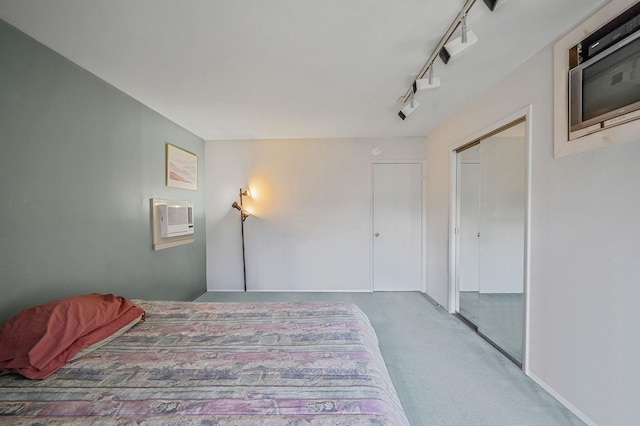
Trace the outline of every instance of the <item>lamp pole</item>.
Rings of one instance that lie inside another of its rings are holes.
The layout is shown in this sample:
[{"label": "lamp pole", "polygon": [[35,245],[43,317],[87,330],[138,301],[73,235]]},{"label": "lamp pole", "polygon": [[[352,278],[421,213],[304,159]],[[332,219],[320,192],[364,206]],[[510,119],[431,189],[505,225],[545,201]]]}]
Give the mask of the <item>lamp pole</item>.
[{"label": "lamp pole", "polygon": [[[241,230],[242,250],[243,272],[244,288],[245,293],[247,290],[246,268],[245,253],[244,230],[244,222],[245,218],[241,210],[240,212],[241,224]],[[240,206],[242,210],[243,204],[243,192],[241,187],[239,191],[240,201]]]}]

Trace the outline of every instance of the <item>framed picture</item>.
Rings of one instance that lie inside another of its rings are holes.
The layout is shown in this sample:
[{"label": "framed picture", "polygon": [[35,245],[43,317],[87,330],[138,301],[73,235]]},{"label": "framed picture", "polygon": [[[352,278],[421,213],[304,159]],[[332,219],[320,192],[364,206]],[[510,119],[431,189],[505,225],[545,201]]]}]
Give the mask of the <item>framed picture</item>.
[{"label": "framed picture", "polygon": [[198,167],[198,159],[196,155],[171,144],[167,143],[166,146],[166,186],[197,191]]}]

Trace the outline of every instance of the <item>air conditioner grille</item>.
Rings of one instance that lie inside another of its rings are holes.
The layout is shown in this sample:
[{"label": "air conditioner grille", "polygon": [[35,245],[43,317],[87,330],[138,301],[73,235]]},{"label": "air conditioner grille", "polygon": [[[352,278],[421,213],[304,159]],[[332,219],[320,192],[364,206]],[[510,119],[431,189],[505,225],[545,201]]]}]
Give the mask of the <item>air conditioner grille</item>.
[{"label": "air conditioner grille", "polygon": [[179,207],[168,207],[168,221],[170,225],[179,225],[192,223],[191,216],[191,208]]}]

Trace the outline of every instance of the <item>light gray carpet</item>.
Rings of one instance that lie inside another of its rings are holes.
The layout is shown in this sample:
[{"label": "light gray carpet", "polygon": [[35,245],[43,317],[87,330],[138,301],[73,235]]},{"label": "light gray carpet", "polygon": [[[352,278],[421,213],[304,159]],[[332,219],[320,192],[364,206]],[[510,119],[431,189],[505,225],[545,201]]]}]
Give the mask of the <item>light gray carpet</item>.
[{"label": "light gray carpet", "polygon": [[459,314],[461,315],[473,324],[477,326],[479,321],[479,292],[475,291],[459,291]]},{"label": "light gray carpet", "polygon": [[380,347],[392,379],[411,424],[415,426],[430,425],[524,425],[583,425],[581,421],[528,377],[514,364],[459,320],[420,293],[410,292],[376,293],[317,293],[209,292],[200,297],[197,301],[249,301],[253,302],[274,301],[343,301],[355,303],[368,315],[379,337]]}]

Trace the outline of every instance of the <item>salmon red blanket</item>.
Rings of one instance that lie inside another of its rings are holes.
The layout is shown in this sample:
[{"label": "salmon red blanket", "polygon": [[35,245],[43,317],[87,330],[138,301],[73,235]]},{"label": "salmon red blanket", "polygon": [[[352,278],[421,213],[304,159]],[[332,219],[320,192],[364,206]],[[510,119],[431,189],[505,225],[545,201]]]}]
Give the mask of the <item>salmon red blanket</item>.
[{"label": "salmon red blanket", "polygon": [[125,298],[108,294],[93,293],[60,299],[24,310],[0,326],[0,369],[18,373],[31,379],[44,379],[56,371],[81,350],[110,336],[135,319],[144,315],[144,311]]}]

